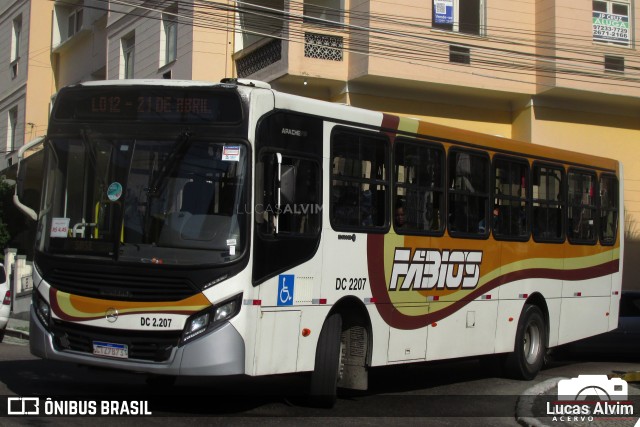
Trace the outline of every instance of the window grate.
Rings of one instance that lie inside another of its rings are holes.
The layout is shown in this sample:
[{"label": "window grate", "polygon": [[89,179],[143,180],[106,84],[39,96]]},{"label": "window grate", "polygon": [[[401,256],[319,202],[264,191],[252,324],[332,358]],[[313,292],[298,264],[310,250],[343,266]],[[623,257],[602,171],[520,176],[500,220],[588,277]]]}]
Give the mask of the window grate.
[{"label": "window grate", "polygon": [[306,32],[305,37],[304,53],[305,57],[327,60],[338,61],[343,61],[343,56],[344,40],[342,37],[325,35],[321,34]]},{"label": "window grate", "polygon": [[236,61],[236,65],[239,77],[243,78],[251,75],[268,66],[281,60],[282,42],[280,39],[275,39]]}]

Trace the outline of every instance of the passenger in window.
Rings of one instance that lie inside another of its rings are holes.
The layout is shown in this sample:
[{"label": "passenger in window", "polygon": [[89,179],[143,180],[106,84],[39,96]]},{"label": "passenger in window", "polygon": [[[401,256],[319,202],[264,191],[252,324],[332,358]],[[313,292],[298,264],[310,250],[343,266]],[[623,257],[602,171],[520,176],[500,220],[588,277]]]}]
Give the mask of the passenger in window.
[{"label": "passenger in window", "polygon": [[405,213],[404,206],[402,205],[398,205],[396,206],[395,217],[395,227],[398,228],[403,228],[405,224]]},{"label": "passenger in window", "polygon": [[499,206],[494,206],[494,208],[492,212],[493,217],[492,218],[492,228],[501,232],[501,230],[498,230],[499,226],[500,218],[500,210]]},{"label": "passenger in window", "polygon": [[365,190],[361,192],[361,200],[360,198],[361,206],[361,226],[369,227],[373,225],[373,196],[371,190]]}]

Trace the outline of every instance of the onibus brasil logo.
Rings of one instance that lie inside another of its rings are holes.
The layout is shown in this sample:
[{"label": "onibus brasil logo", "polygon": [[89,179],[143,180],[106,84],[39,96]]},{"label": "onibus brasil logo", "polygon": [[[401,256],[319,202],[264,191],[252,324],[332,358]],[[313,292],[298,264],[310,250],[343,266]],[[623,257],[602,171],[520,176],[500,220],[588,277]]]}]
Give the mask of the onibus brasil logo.
[{"label": "onibus brasil logo", "polygon": [[553,421],[572,422],[594,421],[595,417],[618,418],[631,417],[635,414],[633,404],[628,399],[628,385],[626,381],[620,378],[609,378],[605,375],[580,375],[576,378],[560,380],[558,384],[558,400],[554,402],[547,402],[547,415],[553,417]]}]

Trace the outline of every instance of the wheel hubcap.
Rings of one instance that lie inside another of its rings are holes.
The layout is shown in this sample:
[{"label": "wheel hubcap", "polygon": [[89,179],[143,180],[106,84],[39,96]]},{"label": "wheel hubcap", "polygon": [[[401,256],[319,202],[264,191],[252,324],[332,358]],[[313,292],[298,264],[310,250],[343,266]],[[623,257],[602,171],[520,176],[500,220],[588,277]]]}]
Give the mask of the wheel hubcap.
[{"label": "wheel hubcap", "polygon": [[526,361],[530,364],[534,364],[538,357],[540,350],[540,330],[537,324],[531,322],[527,327],[524,336],[524,354]]}]

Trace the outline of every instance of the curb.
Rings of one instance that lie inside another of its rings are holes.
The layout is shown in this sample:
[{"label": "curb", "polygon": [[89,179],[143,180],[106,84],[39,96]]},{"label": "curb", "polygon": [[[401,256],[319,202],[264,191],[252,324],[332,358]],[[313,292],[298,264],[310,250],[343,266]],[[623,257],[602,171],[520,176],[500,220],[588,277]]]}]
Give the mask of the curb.
[{"label": "curb", "polygon": [[538,396],[543,394],[556,387],[559,381],[567,378],[563,377],[555,377],[544,381],[533,386],[523,392],[519,397],[516,406],[516,421],[521,425],[528,427],[549,427],[541,421],[533,416],[531,409],[533,401]]},{"label": "curb", "polygon": [[9,336],[25,340],[29,340],[29,332],[19,330],[11,328],[6,328],[5,332],[5,336]]}]

